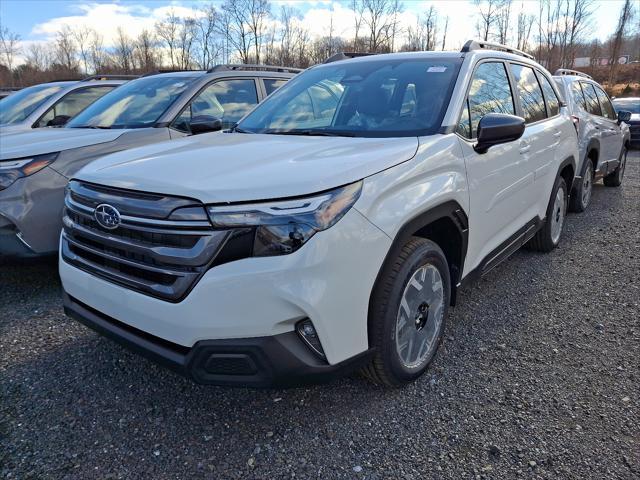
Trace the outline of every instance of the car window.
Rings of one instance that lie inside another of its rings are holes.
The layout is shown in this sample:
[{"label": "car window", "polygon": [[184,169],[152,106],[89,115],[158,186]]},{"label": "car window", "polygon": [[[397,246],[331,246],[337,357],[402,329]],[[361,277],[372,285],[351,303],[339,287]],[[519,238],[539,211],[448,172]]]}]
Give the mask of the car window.
[{"label": "car window", "polygon": [[542,120],[546,118],[546,111],[542,91],[535,75],[533,68],[527,67],[522,65],[512,64],[511,69],[515,79],[516,89],[524,115],[525,123],[531,123]]},{"label": "car window", "polygon": [[580,81],[585,99],[586,105],[586,111],[590,113],[595,115],[602,116],[602,111],[594,88],[591,83],[581,82]]},{"label": "car window", "polygon": [[330,125],[341,98],[343,89],[340,85],[327,79],[323,81],[309,86],[291,99],[287,108],[275,114],[271,122],[271,128],[281,129],[296,128],[300,128],[304,129],[311,128],[326,127]]},{"label": "car window", "polygon": [[602,111],[603,117],[614,120],[617,119],[617,115],[611,103],[607,94],[599,87],[595,87],[597,95]]},{"label": "car window", "polygon": [[363,62],[335,62],[307,70],[289,81],[259,105],[239,123],[239,128],[249,132],[279,135],[337,135],[380,138],[417,136],[435,133],[440,127],[462,60],[453,56],[449,58],[421,59],[374,59]]},{"label": "car window", "polygon": [[55,85],[47,84],[42,85],[38,85],[26,88],[16,92],[4,99],[0,105],[0,124],[15,124],[23,121],[45,102],[55,94],[59,92],[68,85],[62,84]]},{"label": "car window", "polygon": [[286,83],[286,79],[263,79],[264,84],[267,96],[268,95],[269,95]]},{"label": "car window", "polygon": [[148,128],[153,126],[184,92],[197,76],[171,75],[154,75],[133,80],[113,90],[96,101],[76,116],[66,125],[70,128],[99,128],[112,129]]},{"label": "car window", "polygon": [[629,111],[633,114],[640,114],[640,100],[631,98],[620,98],[612,100],[612,102],[616,112],[621,111],[619,110]]},{"label": "car window", "polygon": [[551,84],[544,74],[537,72],[537,75],[543,92],[547,107],[547,115],[550,117],[557,115],[559,112],[559,100]]},{"label": "car window", "polygon": [[201,116],[209,116],[221,119],[223,128],[230,128],[258,103],[256,86],[254,79],[234,79],[218,81],[208,86],[193,99],[176,119],[172,126],[178,130],[189,132],[189,124],[194,117]]},{"label": "car window", "polygon": [[[104,95],[115,88],[115,86],[96,86],[79,89],[69,93],[62,98],[43,115],[37,123],[36,127],[52,126],[49,124],[57,117],[66,117],[67,121],[91,104]],[[63,125],[66,121],[62,123],[57,123],[57,125]]]},{"label": "car window", "polygon": [[580,87],[580,82],[572,82],[571,86],[573,98],[576,104],[584,110],[587,111],[587,107],[586,103],[581,86]]},{"label": "car window", "polygon": [[505,65],[501,62],[487,62],[479,65],[474,73],[470,86],[468,96],[457,131],[462,135],[468,138],[475,138],[477,133],[477,127],[481,118],[487,114],[492,113],[515,114],[515,110],[512,93]]}]

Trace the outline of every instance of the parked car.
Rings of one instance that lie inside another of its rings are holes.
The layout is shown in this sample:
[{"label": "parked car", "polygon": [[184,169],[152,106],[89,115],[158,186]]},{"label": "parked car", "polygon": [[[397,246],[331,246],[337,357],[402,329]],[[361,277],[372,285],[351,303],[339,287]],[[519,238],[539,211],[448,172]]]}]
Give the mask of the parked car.
[{"label": "parked car", "polygon": [[524,244],[544,253],[554,249],[560,241],[578,154],[577,135],[548,72],[525,53],[493,44],[468,42],[461,52],[418,52],[365,56],[339,55],[302,73],[259,105],[228,133],[201,136],[116,153],[95,161],[73,176],[67,192],[59,264],[67,314],[131,348],[202,383],[258,386],[299,384],[327,379],[361,365],[372,380],[387,385],[401,385],[419,378],[439,348],[449,305],[454,303],[460,282],[486,274]]},{"label": "parked car", "polygon": [[616,187],[621,185],[626,164],[626,153],[629,146],[630,135],[628,126],[623,123],[631,115],[627,112],[616,113],[610,99],[604,89],[588,75],[574,70],[560,69],[555,72],[554,78],[564,98],[575,125],[578,136],[580,154],[576,179],[571,191],[570,202],[570,211],[581,212],[588,207],[592,194],[593,182],[602,178],[605,185]]},{"label": "parked car", "polygon": [[631,148],[640,148],[640,97],[627,97],[625,98],[616,98],[612,100],[613,106],[619,116],[620,112],[630,112],[631,114],[629,121],[624,121],[629,125],[630,135],[630,142],[629,144]]},{"label": "parked car", "polygon": [[74,116],[107,93],[135,76],[103,75],[105,76],[92,76],[80,81],[65,81],[45,83],[25,88],[13,94],[0,104],[0,135],[28,131],[44,127],[59,127],[65,124]]},{"label": "parked car", "polygon": [[147,76],[133,81],[107,94],[75,117],[65,127],[4,136],[0,153],[0,254],[23,257],[45,255],[57,252],[65,188],[69,178],[85,165],[100,156],[134,147],[223,128],[229,128],[264,97],[294,75],[298,70],[279,67],[226,65],[207,71],[174,72]]}]

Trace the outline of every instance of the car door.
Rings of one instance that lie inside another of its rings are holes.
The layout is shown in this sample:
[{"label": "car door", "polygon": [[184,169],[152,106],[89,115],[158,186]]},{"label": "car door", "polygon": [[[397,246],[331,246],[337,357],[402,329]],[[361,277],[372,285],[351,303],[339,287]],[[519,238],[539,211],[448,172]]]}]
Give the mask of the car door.
[{"label": "car door", "polygon": [[603,168],[609,161],[610,149],[607,145],[607,138],[604,134],[604,131],[607,127],[603,120],[601,107],[594,87],[590,82],[580,81],[590,121],[593,124],[595,133],[594,137],[598,139],[599,150],[598,169]]},{"label": "car door", "polygon": [[229,129],[246,114],[258,104],[258,92],[256,83],[254,78],[232,78],[213,81],[198,92],[171,124],[172,129],[185,134],[190,134],[190,123],[193,118],[199,116],[208,116],[222,119],[222,129]]},{"label": "car door", "polygon": [[607,94],[598,85],[592,85],[595,90],[601,107],[602,115],[600,121],[602,128],[602,141],[606,154],[606,158],[608,161],[607,171],[612,171],[615,167],[623,145],[623,138],[621,128],[617,121],[617,115]]},{"label": "car door", "polygon": [[477,134],[478,123],[483,116],[490,113],[517,114],[506,64],[497,60],[488,60],[477,65],[470,83],[464,108],[456,132],[459,136],[464,155],[469,187],[470,208],[469,217],[469,257],[465,270],[469,271],[477,266],[481,261],[513,236],[527,223],[526,214],[529,207],[529,189],[533,181],[533,172],[528,169],[525,156],[526,152],[520,152],[527,144],[517,141],[491,147],[486,153],[479,154],[473,148]]}]

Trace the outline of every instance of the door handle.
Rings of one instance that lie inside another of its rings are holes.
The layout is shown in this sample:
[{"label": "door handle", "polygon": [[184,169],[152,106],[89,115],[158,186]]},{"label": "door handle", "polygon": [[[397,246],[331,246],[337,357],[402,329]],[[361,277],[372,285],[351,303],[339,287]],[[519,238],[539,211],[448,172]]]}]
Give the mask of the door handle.
[{"label": "door handle", "polygon": [[553,136],[557,138],[561,136],[562,132],[559,130],[557,131],[554,133],[553,132]]},{"label": "door handle", "polygon": [[524,144],[526,145],[521,145],[519,151],[522,154],[528,153],[530,151],[531,147],[530,145]]}]

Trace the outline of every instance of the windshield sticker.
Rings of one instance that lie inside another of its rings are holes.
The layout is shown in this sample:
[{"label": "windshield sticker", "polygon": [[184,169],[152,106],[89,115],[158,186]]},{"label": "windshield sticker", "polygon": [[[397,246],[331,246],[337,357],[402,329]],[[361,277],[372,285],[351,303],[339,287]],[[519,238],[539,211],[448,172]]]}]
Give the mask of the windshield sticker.
[{"label": "windshield sticker", "polygon": [[429,67],[427,71],[429,73],[442,73],[446,71],[447,69],[447,67],[443,66],[431,66],[433,67]]}]

